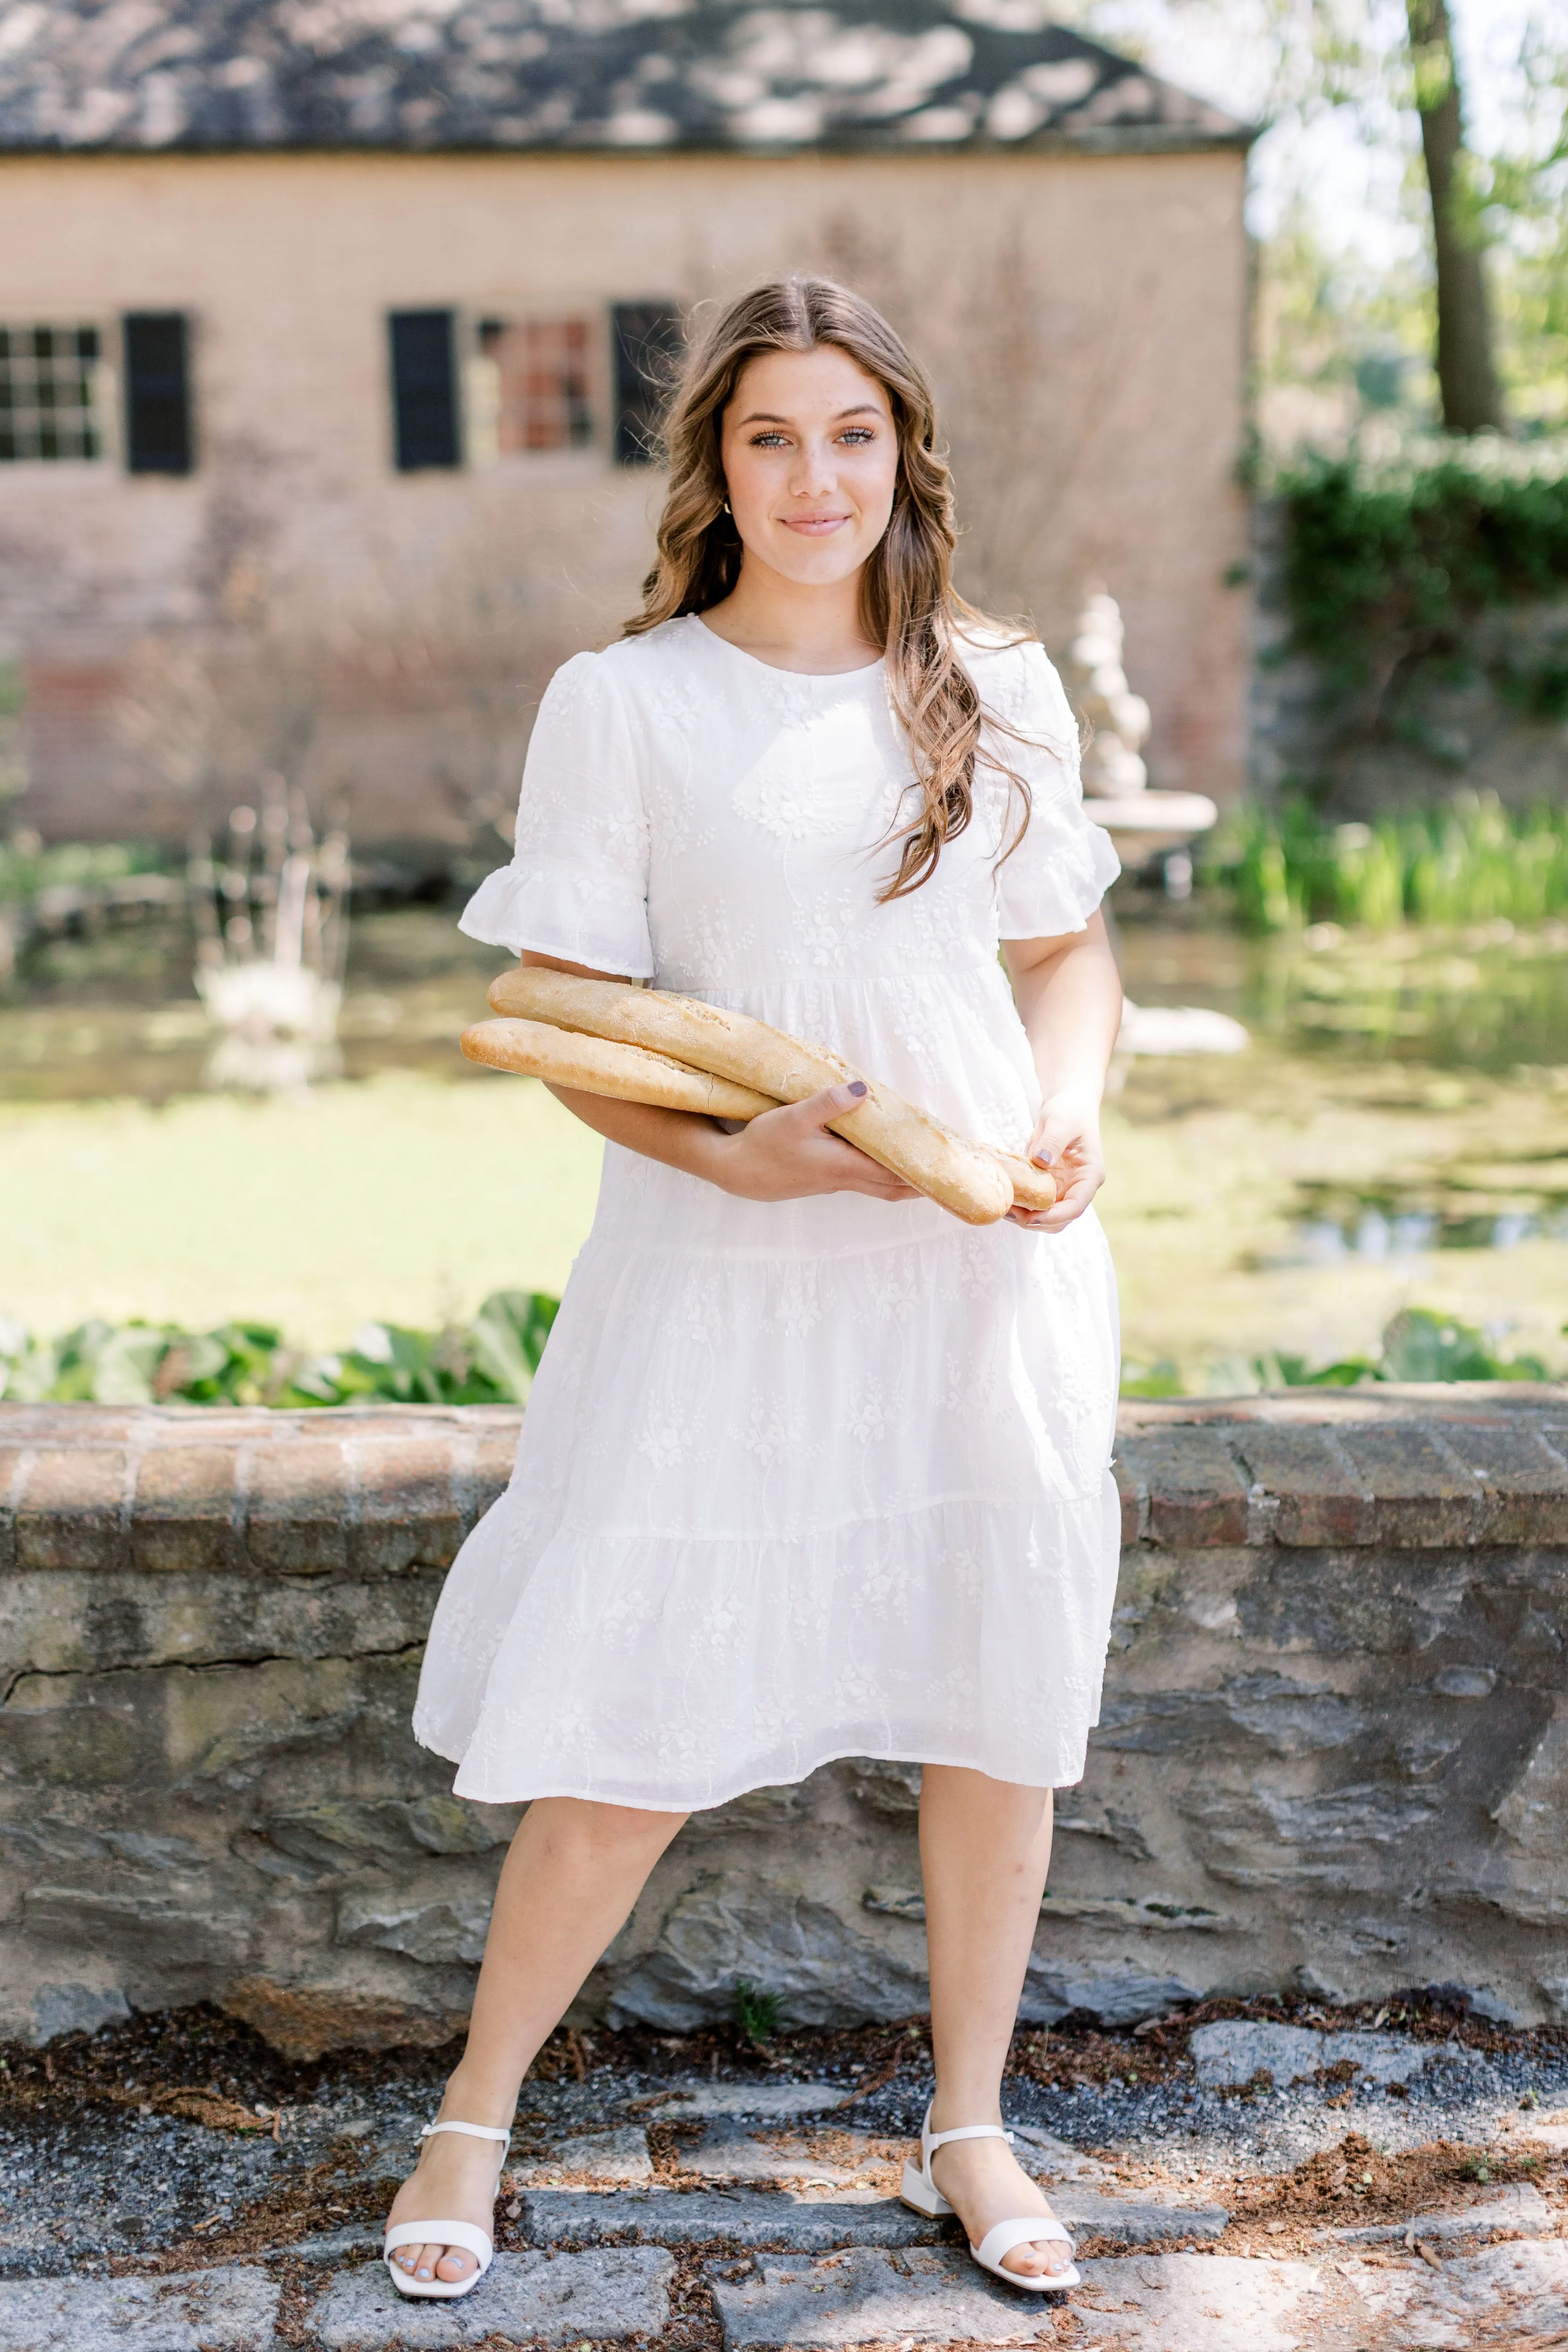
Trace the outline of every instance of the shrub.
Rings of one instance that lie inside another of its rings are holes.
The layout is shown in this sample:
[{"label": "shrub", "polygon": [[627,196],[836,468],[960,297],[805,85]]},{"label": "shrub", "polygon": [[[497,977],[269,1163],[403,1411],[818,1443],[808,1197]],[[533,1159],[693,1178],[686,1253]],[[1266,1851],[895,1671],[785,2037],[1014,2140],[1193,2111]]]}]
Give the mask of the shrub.
[{"label": "shrub", "polygon": [[1287,541],[1284,583],[1296,644],[1322,661],[1332,683],[1342,687],[1373,678],[1398,652],[1445,637],[1458,623],[1509,603],[1550,596],[1568,588],[1568,449],[1549,444],[1522,448],[1486,438],[1416,444],[1397,458],[1378,463],[1355,451],[1345,457],[1303,456],[1279,468],[1271,485],[1286,511]]},{"label": "shrub", "polygon": [[374,1321],[363,1326],[347,1349],[313,1354],[288,1347],[276,1328],[234,1321],[200,1334],[134,1321],[119,1327],[93,1318],[53,1341],[34,1340],[19,1324],[0,1319],[0,1398],[20,1402],[85,1401],[121,1405],[174,1402],[256,1405],[298,1409],[380,1401],[449,1404],[525,1401],[560,1302],[547,1294],[502,1291],[487,1297],[471,1324],[432,1333]]},{"label": "shrub", "polygon": [[[1237,1368],[1237,1385],[1265,1391],[1304,1386],[1352,1387],[1373,1382],[1436,1382],[1468,1381],[1549,1381],[1552,1376],[1546,1365],[1533,1354],[1506,1355],[1484,1333],[1454,1318],[1419,1307],[1400,1310],[1384,1328],[1379,1358],[1347,1358],[1314,1369],[1304,1357],[1273,1349]],[[1130,1365],[1121,1391],[1126,1396],[1153,1398],[1184,1393],[1174,1366],[1164,1359],[1151,1370]]]}]

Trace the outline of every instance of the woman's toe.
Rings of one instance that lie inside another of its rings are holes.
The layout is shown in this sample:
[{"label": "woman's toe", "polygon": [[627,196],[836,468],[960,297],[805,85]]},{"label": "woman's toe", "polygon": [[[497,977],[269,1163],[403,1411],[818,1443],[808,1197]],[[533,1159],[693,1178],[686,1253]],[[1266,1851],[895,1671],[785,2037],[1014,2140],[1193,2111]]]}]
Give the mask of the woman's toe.
[{"label": "woman's toe", "polygon": [[1003,2257],[1003,2267],[1023,2276],[1049,2276],[1068,2267],[1067,2260],[1052,2242],[1027,2242]]},{"label": "woman's toe", "polygon": [[454,2250],[447,2252],[437,2262],[436,2268],[437,2276],[448,2283],[456,2283],[465,2277],[473,2263],[473,2257],[465,2252]]}]

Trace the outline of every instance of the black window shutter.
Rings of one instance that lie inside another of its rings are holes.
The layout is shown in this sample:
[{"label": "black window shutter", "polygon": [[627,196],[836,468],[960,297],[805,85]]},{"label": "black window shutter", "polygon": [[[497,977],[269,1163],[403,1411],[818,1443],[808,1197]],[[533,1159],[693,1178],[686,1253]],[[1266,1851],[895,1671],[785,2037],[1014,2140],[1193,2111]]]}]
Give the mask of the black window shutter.
[{"label": "black window shutter", "polygon": [[459,467],[461,461],[454,312],[447,309],[392,312],[389,320],[395,464],[399,471]]},{"label": "black window shutter", "polygon": [[125,452],[127,469],[133,474],[189,475],[195,466],[189,357],[190,339],[187,317],[183,312],[127,313],[121,327],[125,412]]},{"label": "black window shutter", "polygon": [[615,391],[614,455],[618,463],[628,466],[646,465],[658,461],[659,433],[683,345],[680,308],[667,300],[615,304],[613,310]]}]

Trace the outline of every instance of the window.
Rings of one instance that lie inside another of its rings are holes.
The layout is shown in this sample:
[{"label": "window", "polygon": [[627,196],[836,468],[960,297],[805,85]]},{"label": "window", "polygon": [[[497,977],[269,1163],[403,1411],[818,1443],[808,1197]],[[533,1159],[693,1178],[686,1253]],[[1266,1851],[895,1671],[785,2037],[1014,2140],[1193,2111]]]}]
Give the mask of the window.
[{"label": "window", "polygon": [[582,318],[512,322],[490,319],[480,321],[479,335],[481,357],[492,369],[495,449],[500,456],[580,447],[593,442],[595,425],[591,385],[595,335],[590,320]]},{"label": "window", "polygon": [[100,352],[99,329],[89,325],[58,326],[31,324],[0,327],[0,461],[90,459],[102,455],[102,436],[96,395]]},{"label": "window", "polygon": [[613,310],[616,409],[613,450],[617,462],[629,466],[658,462],[659,431],[683,345],[679,307],[663,300],[616,304]]},{"label": "window", "polygon": [[461,441],[455,343],[455,316],[449,309],[392,312],[389,322],[395,466],[401,471],[456,467],[461,464]]},{"label": "window", "polygon": [[189,361],[190,338],[187,317],[182,312],[127,313],[122,322],[121,336],[125,389],[126,469],[134,474],[189,475],[195,463]]}]

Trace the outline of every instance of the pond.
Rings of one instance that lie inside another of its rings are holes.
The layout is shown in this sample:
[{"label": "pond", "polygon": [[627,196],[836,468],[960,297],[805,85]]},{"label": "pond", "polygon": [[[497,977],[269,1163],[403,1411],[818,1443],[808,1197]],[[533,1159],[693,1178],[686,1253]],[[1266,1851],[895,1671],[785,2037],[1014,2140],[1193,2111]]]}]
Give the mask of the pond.
[{"label": "pond", "polygon": [[[1119,946],[1130,994],[1142,1005],[1199,1005],[1234,1015],[1250,1033],[1245,1052],[1124,1062],[1106,1121],[1112,1174],[1101,1204],[1120,1266],[1130,1376],[1198,1390],[1255,1386],[1268,1359],[1375,1356],[1388,1318],[1413,1304],[1458,1317],[1560,1369],[1568,1360],[1568,926],[1369,937],[1318,926],[1296,939],[1247,940],[1213,897],[1175,906],[1123,884],[1115,894]],[[338,1345],[370,1317],[436,1325],[504,1285],[558,1289],[593,1213],[596,1142],[534,1086],[471,1068],[454,1044],[502,959],[458,935],[449,908],[406,905],[362,913],[353,929],[342,1036],[342,1079],[300,1100],[250,1100],[203,1089],[211,1038],[190,983],[191,940],[169,921],[44,945],[0,1008],[0,1311],[55,1330],[89,1312],[166,1317],[201,1328],[240,1313],[279,1321],[304,1344]]]}]

